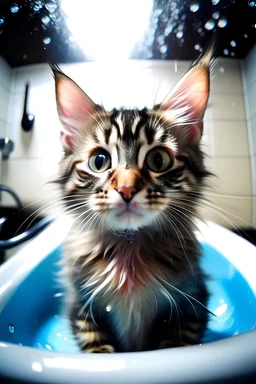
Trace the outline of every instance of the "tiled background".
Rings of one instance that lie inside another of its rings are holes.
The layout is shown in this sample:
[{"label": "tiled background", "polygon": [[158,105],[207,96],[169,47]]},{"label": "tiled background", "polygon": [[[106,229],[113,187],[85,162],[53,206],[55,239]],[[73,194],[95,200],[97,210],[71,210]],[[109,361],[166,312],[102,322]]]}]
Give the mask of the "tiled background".
[{"label": "tiled background", "polygon": [[[256,197],[256,44],[242,64],[243,72],[242,70],[243,77],[244,93],[246,110],[247,124],[248,128],[249,148],[249,153],[251,165],[252,175],[252,195]],[[254,197],[253,201],[253,222],[256,226],[256,200]]]},{"label": "tiled background", "polygon": [[[212,75],[212,84],[209,105],[205,118],[205,134],[201,142],[205,151],[209,156],[206,161],[210,169],[217,176],[210,181],[212,187],[207,193],[213,205],[209,205],[202,212],[205,217],[229,227],[234,223],[239,226],[247,226],[255,220],[253,209],[251,168],[251,160],[255,161],[256,127],[256,110],[253,106],[253,102],[256,98],[256,71],[253,65],[256,60],[256,49],[245,60],[243,72],[239,60],[220,59],[215,65]],[[51,187],[45,183],[53,178],[57,171],[57,164],[61,149],[59,141],[59,123],[56,110],[53,79],[48,65],[38,65],[19,68],[12,71],[2,60],[0,64],[0,82],[0,104],[4,111],[0,116],[0,136],[7,134],[15,143],[15,150],[8,161],[2,161],[2,173],[1,182],[13,188],[20,196],[26,205],[40,199],[35,205],[39,207],[48,202],[54,202],[55,194]],[[115,106],[151,106],[155,101],[160,102],[189,66],[190,62],[152,61],[151,62],[107,63],[103,64],[97,63],[69,64],[61,66],[62,70],[79,84],[95,102],[103,103],[106,109]],[[35,124],[32,133],[23,132],[20,127],[24,97],[25,84],[28,80],[31,86],[29,102],[29,112],[35,114]],[[248,145],[248,130],[250,139],[254,131],[254,145]],[[247,104],[251,106],[250,112],[245,113],[245,101],[252,100]],[[10,94],[8,116],[7,115],[7,101]],[[248,121],[251,125],[247,130]]]}]

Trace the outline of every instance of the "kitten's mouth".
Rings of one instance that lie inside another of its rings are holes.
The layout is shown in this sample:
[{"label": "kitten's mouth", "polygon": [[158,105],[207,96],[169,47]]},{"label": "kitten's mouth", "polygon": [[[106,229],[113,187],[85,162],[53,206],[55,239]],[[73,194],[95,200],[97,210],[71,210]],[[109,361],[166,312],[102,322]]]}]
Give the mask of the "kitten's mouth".
[{"label": "kitten's mouth", "polygon": [[137,217],[142,217],[143,215],[138,209],[132,206],[127,204],[128,205],[124,207],[115,215],[119,218],[124,217],[128,218]]}]

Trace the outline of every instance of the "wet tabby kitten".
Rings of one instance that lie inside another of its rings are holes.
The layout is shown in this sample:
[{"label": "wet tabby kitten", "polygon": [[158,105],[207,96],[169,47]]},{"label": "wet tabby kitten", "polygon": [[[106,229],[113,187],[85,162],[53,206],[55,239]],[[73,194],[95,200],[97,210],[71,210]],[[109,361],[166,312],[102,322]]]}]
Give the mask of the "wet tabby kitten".
[{"label": "wet tabby kitten", "polygon": [[204,166],[200,142],[203,130],[203,119],[209,95],[209,71],[211,55],[208,51],[193,65],[163,102],[150,109],[113,109],[110,113],[97,105],[68,77],[57,68],[53,68],[56,85],[57,106],[62,125],[61,138],[64,150],[64,156],[60,164],[60,183],[64,202],[74,221],[65,243],[64,251],[69,283],[69,306],[72,328],[82,351],[89,352],[137,351],[188,345],[199,343],[205,330],[208,316],[206,306],[208,296],[203,275],[199,267],[200,247],[193,232],[197,206],[205,179],[209,175]]}]

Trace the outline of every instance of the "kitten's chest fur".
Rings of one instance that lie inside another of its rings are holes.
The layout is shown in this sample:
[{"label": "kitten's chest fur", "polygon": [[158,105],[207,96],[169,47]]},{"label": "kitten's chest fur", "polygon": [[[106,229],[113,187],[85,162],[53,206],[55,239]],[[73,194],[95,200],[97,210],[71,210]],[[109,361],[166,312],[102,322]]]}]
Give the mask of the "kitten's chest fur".
[{"label": "kitten's chest fur", "polygon": [[126,244],[123,238],[111,235],[104,237],[98,237],[92,232],[88,232],[82,236],[72,230],[66,244],[68,257],[69,275],[72,285],[76,287],[76,293],[83,309],[88,310],[96,323],[102,324],[107,323],[120,343],[122,350],[147,350],[147,340],[155,320],[160,315],[164,313],[170,314],[173,310],[171,300],[178,294],[174,289],[192,274],[197,265],[197,249],[194,242],[188,241],[186,246],[189,257],[189,263],[184,257],[180,250],[179,240],[174,238],[171,243],[169,238],[162,235],[161,241],[151,233],[149,237],[146,233],[141,233],[132,244]]}]

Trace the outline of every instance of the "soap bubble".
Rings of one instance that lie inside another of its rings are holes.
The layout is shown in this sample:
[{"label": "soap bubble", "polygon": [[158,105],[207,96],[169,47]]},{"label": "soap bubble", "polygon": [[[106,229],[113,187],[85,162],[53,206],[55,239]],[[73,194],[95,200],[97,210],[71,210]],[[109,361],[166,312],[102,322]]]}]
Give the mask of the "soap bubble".
[{"label": "soap bubble", "polygon": [[236,47],[237,44],[236,43],[233,39],[231,42],[230,40],[230,44],[232,47]]},{"label": "soap bubble", "polygon": [[228,55],[229,54],[229,50],[228,49],[224,49],[223,51],[224,55]]}]

